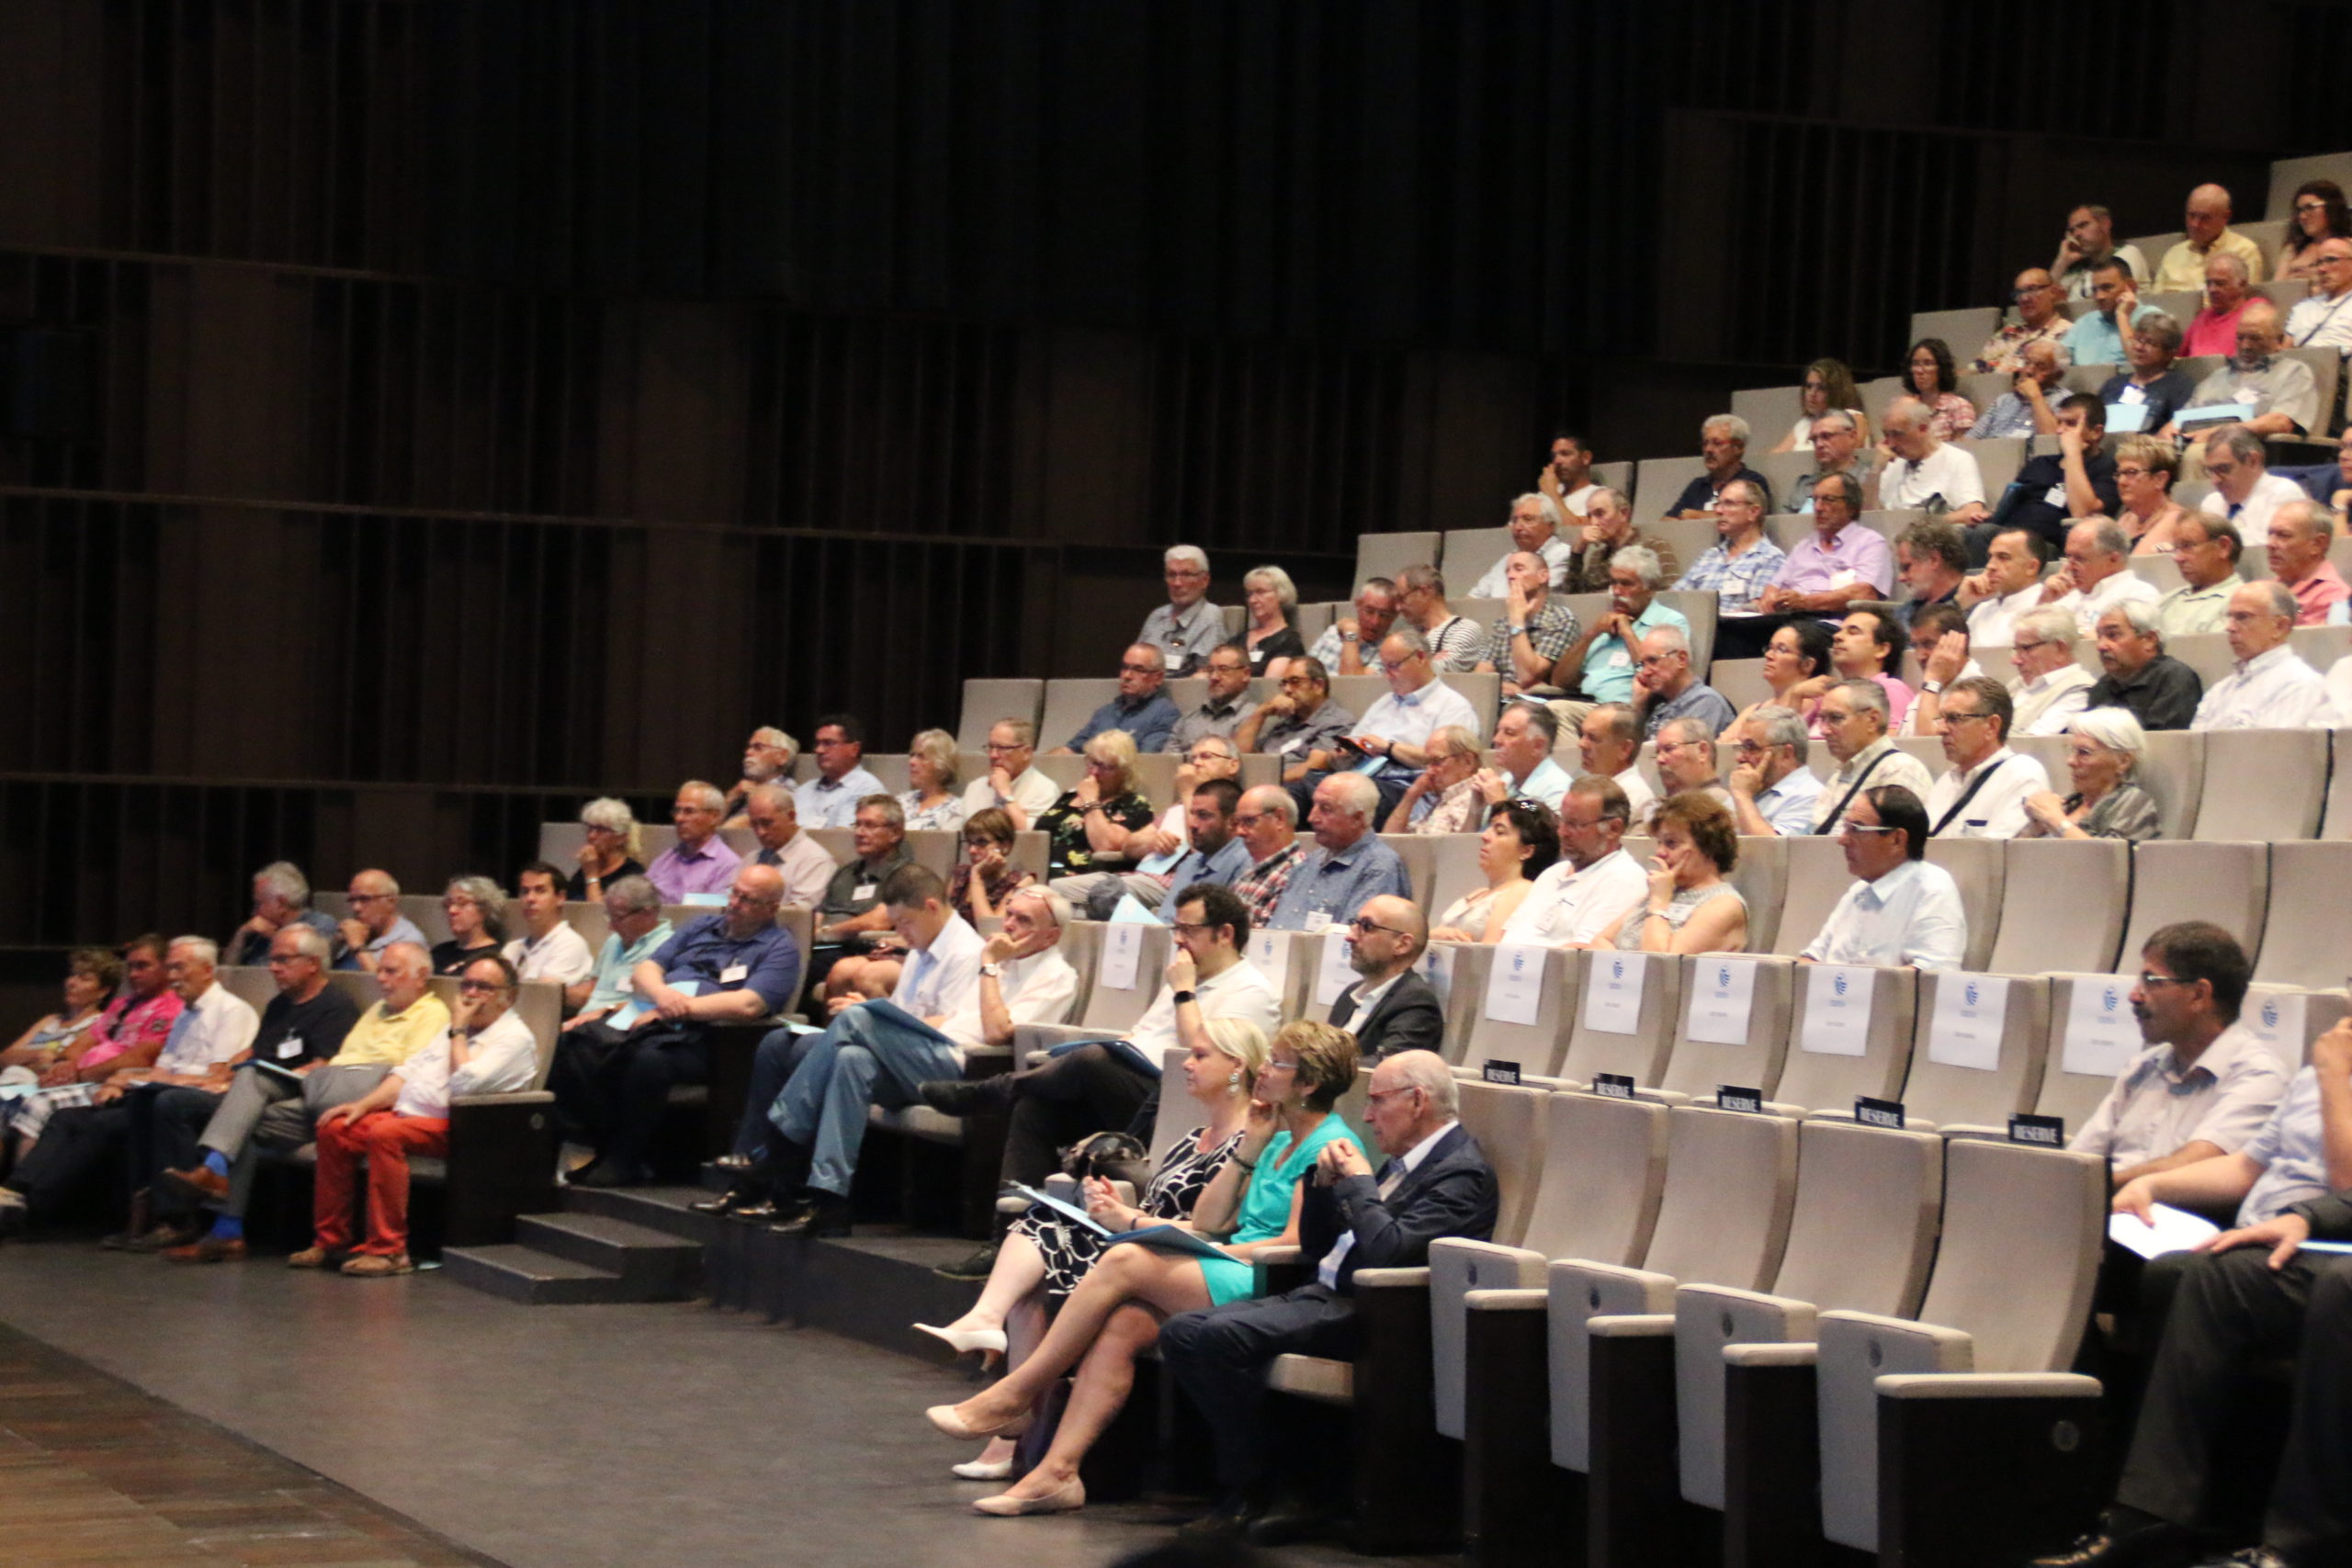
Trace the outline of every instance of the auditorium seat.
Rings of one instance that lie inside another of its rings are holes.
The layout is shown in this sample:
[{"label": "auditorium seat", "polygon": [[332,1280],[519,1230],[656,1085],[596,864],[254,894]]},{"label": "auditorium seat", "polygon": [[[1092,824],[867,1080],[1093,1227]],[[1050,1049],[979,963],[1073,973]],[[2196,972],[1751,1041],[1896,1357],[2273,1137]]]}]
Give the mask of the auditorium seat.
[{"label": "auditorium seat", "polygon": [[1670,954],[1631,953],[1602,949],[1568,953],[1580,972],[1579,998],[1566,1051],[1555,1076],[1577,1089],[1592,1084],[1600,1073],[1624,1075],[1645,1090],[1658,1088],[1678,1025],[1683,960]]},{"label": "auditorium seat", "polygon": [[2352,1011],[2352,999],[2340,986],[2333,989],[2258,984],[2250,987],[2239,1019],[2290,1072],[2307,1064],[2312,1044]]},{"label": "auditorium seat", "polygon": [[2009,1115],[2031,1110],[2041,1078],[2049,1035],[2050,982],[2045,977],[2005,976],[1947,971],[1921,975],[1912,1063],[1901,1095],[1908,1122],[1930,1129],[1952,1125],[1994,1128],[2005,1134]]},{"label": "auditorium seat", "polygon": [[[2274,842],[2269,849],[2268,919],[2255,978],[2263,983],[2316,988],[2342,985],[2352,963],[2335,917],[2352,882],[2352,842]],[[2304,732],[2251,732],[2298,735]],[[2313,732],[2315,739],[2326,739],[2324,732]]]},{"label": "auditorium seat", "polygon": [[1252,930],[1244,947],[1247,959],[1265,976],[1279,1005],[1279,1016],[1285,1021],[1301,1016],[1314,965],[1319,953],[1319,939],[1305,933],[1260,928]]},{"label": "auditorium seat", "polygon": [[[1534,945],[1501,944],[1490,948],[1488,982],[1476,992],[1476,1010],[1470,1022],[1461,1060],[1474,1071],[1487,1060],[1515,1061],[1530,1077],[1552,1076],[1565,1053],[1568,1035],[1574,1024],[1582,974],[1578,953]],[[1510,1021],[1495,1016],[1504,993],[1499,975],[1515,965],[1521,974],[1535,969],[1536,1010],[1532,1022]]]},{"label": "auditorium seat", "polygon": [[1423,908],[1432,927],[1438,925],[1445,910],[1457,899],[1486,886],[1487,878],[1477,861],[1482,836],[1476,832],[1418,836],[1429,863],[1426,881],[1417,874],[1416,886],[1420,891]]},{"label": "auditorium seat", "polygon": [[[2032,1110],[2035,1114],[2060,1118],[2069,1137],[2088,1120],[2118,1076],[2144,1045],[2128,999],[2133,981],[2124,974],[2052,974],[2049,1027],[2041,1081]],[[1997,1136],[2007,1134],[2005,1122]],[[2136,955],[2127,965],[2136,969]]]},{"label": "auditorium seat", "polygon": [[[1689,644],[1694,678],[1704,681],[1710,667],[1718,612],[1719,596],[1714,591],[1684,591],[1668,588],[1662,589],[1657,597],[1660,603],[1681,613],[1689,623]],[[1690,562],[1687,558],[1682,564],[1686,570]]]},{"label": "auditorium seat", "polygon": [[1785,840],[1787,862],[1785,891],[1770,952],[1785,956],[1796,956],[1815,938],[1838,902],[1856,880],[1848,869],[1840,841],[1833,837],[1810,835]]},{"label": "auditorium seat", "polygon": [[1438,565],[1442,536],[1433,530],[1382,534],[1363,534],[1357,536],[1355,585],[1374,575],[1393,580],[1409,565]]},{"label": "auditorium seat", "polygon": [[1434,875],[1436,836],[1406,832],[1379,834],[1380,840],[1397,854],[1408,878],[1409,897],[1427,913],[1432,909],[1430,889]]},{"label": "auditorium seat", "polygon": [[[1658,1080],[1663,1095],[1710,1101],[1721,1086],[1753,1089],[1770,1101],[1781,1079],[1788,1046],[1796,964],[1777,957],[1708,953],[1679,958],[1681,999],[1668,1060]],[[1736,999],[1745,996],[1745,1017]]]},{"label": "auditorium seat", "polygon": [[2160,811],[2160,840],[2188,839],[2199,809],[2204,784],[2205,733],[2182,730],[2148,732],[2146,746],[2133,776],[2153,796]]},{"label": "auditorium seat", "polygon": [[1315,1022],[1328,1022],[1332,1006],[1341,993],[1359,977],[1348,964],[1348,933],[1346,928],[1336,925],[1320,933],[1300,932],[1294,945],[1295,962],[1306,964],[1306,972],[1300,1015]]},{"label": "auditorium seat", "polygon": [[[1647,526],[1658,521],[1668,508],[1691,481],[1704,476],[1705,468],[1702,459],[1696,456],[1645,457],[1636,463],[1634,486],[1632,494],[1635,522]],[[1694,454],[1699,445],[1699,432],[1692,431],[1690,446]],[[1770,445],[1770,440],[1757,442],[1751,434],[1751,445],[1760,449]],[[1702,523],[1697,528],[1712,538],[1712,526]],[[1683,553],[1682,563],[1686,567],[1698,552]],[[1672,537],[1673,530],[1660,530]]]},{"label": "auditorium seat", "polygon": [[1968,924],[1968,942],[1962,967],[1981,970],[1987,966],[1997,936],[2003,900],[2007,840],[1975,839],[1932,839],[1927,848],[1927,860],[1951,874],[1959,887]]},{"label": "auditorium seat", "polygon": [[1978,347],[1997,330],[2001,322],[2002,311],[1996,307],[1969,307],[1913,312],[1910,321],[1909,342],[1916,343],[1924,338],[1939,338],[1950,347],[1956,364],[1965,364],[1973,356]]},{"label": "auditorium seat", "polygon": [[2016,839],[2006,841],[1999,930],[1984,968],[2000,974],[2037,974],[2056,971],[2105,972],[2114,964],[2132,890],[2132,846],[2120,840]]},{"label": "auditorium seat", "polygon": [[[1080,995],[1074,1004],[1075,1022],[1066,1025],[1023,1023],[1016,1032],[1015,1063],[1026,1064],[1033,1053],[1065,1041],[1120,1037],[1142,1017],[1162,986],[1172,937],[1168,927],[1080,921],[1064,940],[1073,947],[1067,956],[1080,975]],[[1115,942],[1135,942],[1136,969],[1130,987],[1114,986],[1105,977],[1112,967]]]},{"label": "auditorium seat", "polygon": [[[1759,659],[1713,660],[1708,669],[1708,682],[1731,704],[1736,712],[1743,713],[1750,706],[1770,697],[1771,694],[1763,675],[1763,660]],[[1825,750],[1818,741],[1809,749],[1816,752]]]},{"label": "auditorium seat", "polygon": [[1430,563],[1437,566],[1446,580],[1449,598],[1458,611],[1466,614],[1462,603],[1490,567],[1506,553],[1515,547],[1510,529],[1506,525],[1444,530],[1439,560]]},{"label": "auditorium seat", "polygon": [[1803,964],[1794,970],[1791,1040],[1772,1111],[1795,1116],[1816,1111],[1850,1114],[1857,1097],[1898,1100],[1910,1062],[1918,995],[1919,972],[1910,968],[1866,968]]},{"label": "auditorium seat", "polygon": [[1418,967],[1433,987],[1440,987],[1445,1019],[1442,1055],[1448,1063],[1459,1068],[1469,1059],[1474,1023],[1483,1008],[1487,986],[1496,948],[1490,944],[1431,943]]},{"label": "auditorium seat", "polygon": [[1774,835],[1743,835],[1738,841],[1738,861],[1728,879],[1747,902],[1748,924],[1745,950],[1750,953],[1773,952],[1788,886],[1792,839]]},{"label": "auditorium seat", "polygon": [[2332,732],[2330,781],[2328,799],[2323,820],[2320,838],[2332,841],[2352,840],[2352,728],[2338,728]]},{"label": "auditorium seat", "polygon": [[[2267,195],[2263,212],[2265,218],[2282,224],[2292,218],[2294,192],[2299,186],[2312,179],[2330,178],[2345,188],[2352,188],[2352,152],[2335,152],[2274,160],[2269,164]],[[2159,259],[2150,256],[2152,265]]]},{"label": "auditorium seat", "polygon": [[2192,837],[2204,840],[2309,840],[2318,832],[2324,803],[2332,734],[2324,729],[2252,729],[2209,732],[2205,736],[2204,788]]},{"label": "auditorium seat", "polygon": [[1042,714],[1046,682],[1025,678],[967,678],[963,683],[963,703],[956,736],[958,750],[983,751],[989,729],[1000,720],[1010,718],[1036,722]]},{"label": "auditorium seat", "polygon": [[1097,709],[1118,694],[1118,680],[1114,677],[1059,678],[1046,681],[1037,738],[1037,750],[1042,753],[1065,746]]},{"label": "auditorium seat", "polygon": [[2154,931],[2178,920],[2210,919],[2233,934],[2258,966],[2267,915],[2269,845],[2258,842],[2158,841],[2136,845],[2132,908],[2119,963],[2131,968]]}]

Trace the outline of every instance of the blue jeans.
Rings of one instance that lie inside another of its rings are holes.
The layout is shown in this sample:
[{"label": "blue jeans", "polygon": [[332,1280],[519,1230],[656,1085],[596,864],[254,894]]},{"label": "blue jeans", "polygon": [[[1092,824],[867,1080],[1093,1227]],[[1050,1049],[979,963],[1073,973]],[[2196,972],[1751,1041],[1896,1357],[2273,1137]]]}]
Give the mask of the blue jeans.
[{"label": "blue jeans", "polygon": [[962,1077],[963,1066],[951,1041],[934,1029],[876,1018],[865,1007],[853,1007],[841,1013],[822,1034],[804,1038],[806,1048],[773,1105],[769,1118],[785,1138],[811,1148],[810,1187],[845,1198],[849,1193],[871,1105],[899,1107],[915,1102],[917,1086],[927,1080]]}]

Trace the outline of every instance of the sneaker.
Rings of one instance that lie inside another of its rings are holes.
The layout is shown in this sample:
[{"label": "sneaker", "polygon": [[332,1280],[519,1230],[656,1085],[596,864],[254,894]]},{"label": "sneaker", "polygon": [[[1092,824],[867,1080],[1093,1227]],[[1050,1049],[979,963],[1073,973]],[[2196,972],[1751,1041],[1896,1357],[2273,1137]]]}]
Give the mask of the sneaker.
[{"label": "sneaker", "polygon": [[414,1272],[414,1266],[407,1253],[390,1256],[376,1255],[363,1255],[353,1257],[342,1265],[340,1272],[347,1276],[365,1278],[385,1278]]},{"label": "sneaker", "polygon": [[936,1275],[949,1280],[971,1281],[984,1281],[989,1278],[1000,1250],[1000,1243],[991,1240],[958,1263],[934,1269]]}]

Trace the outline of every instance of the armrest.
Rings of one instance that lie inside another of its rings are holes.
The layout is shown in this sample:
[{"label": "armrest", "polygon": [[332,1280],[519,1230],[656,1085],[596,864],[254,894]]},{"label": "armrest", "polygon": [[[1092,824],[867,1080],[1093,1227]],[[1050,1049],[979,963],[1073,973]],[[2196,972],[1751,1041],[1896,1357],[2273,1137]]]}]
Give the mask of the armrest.
[{"label": "armrest", "polygon": [[[1983,1141],[2007,1142],[2008,1137],[2007,1128],[1973,1124],[1945,1124],[1933,1129],[1948,1139],[1962,1138]],[[1908,1123],[1913,1126],[1926,1125],[1921,1123]]]},{"label": "armrest", "polygon": [[1728,1344],[1809,1340],[1815,1330],[1816,1310],[1814,1303],[1736,1288],[1690,1283],[1677,1290],[1676,1311],[1689,1330]]},{"label": "armrest", "polygon": [[1671,1107],[1694,1103],[1694,1097],[1684,1093],[1656,1089],[1637,1087],[1634,1091],[1634,1100],[1662,1104]]},{"label": "armrest", "polygon": [[1595,1316],[1587,1320],[1587,1332],[1593,1337],[1606,1338],[1672,1337],[1675,1330],[1675,1317],[1670,1314],[1640,1314]]},{"label": "armrest", "polygon": [[1838,1366],[1844,1378],[1859,1375],[1859,1369],[1866,1365],[1874,1376],[1911,1373],[1973,1373],[1973,1337],[1960,1329],[1871,1314],[1832,1310],[1818,1314],[1815,1337],[1822,1348],[1822,1364]]},{"label": "armrest", "polygon": [[552,1105],[555,1099],[551,1092],[541,1090],[530,1090],[458,1096],[450,1101],[452,1109],[509,1105]]},{"label": "armrest", "polygon": [[1796,1342],[1740,1344],[1724,1347],[1723,1354],[1726,1365],[1746,1368],[1801,1368],[1817,1366],[1818,1345],[1809,1342]]},{"label": "armrest", "polygon": [[1367,1290],[1427,1290],[1431,1271],[1426,1267],[1411,1268],[1360,1269],[1352,1277],[1353,1285],[1359,1294]]},{"label": "armrest", "polygon": [[2030,1373],[1887,1374],[1877,1379],[1874,1385],[1881,1396],[1906,1400],[2020,1398],[2099,1398],[2103,1386],[2098,1379],[2076,1373]]},{"label": "armrest", "polygon": [[1541,1289],[1483,1289],[1468,1292],[1463,1299],[1464,1307],[1470,1312],[1542,1312],[1547,1307],[1548,1292]]},{"label": "armrest", "polygon": [[1086,1028],[1080,1026],[1033,1022],[1017,1025],[1013,1045],[1005,1049],[1025,1060],[1030,1053],[1070,1041],[1100,1040],[1107,1037],[1105,1030]]},{"label": "armrest", "polygon": [[1251,1255],[1253,1261],[1268,1267],[1297,1264],[1305,1260],[1302,1247],[1295,1246],[1261,1247]]}]

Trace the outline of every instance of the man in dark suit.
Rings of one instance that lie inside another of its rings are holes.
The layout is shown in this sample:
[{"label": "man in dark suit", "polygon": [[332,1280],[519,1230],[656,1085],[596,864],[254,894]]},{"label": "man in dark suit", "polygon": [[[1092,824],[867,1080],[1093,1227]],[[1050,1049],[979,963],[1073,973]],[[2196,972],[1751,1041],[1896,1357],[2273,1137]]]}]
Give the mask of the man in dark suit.
[{"label": "man in dark suit", "polygon": [[1165,1363],[1205,1417],[1212,1435],[1223,1498],[1205,1524],[1234,1530],[1272,1524],[1280,1509],[1268,1495],[1273,1450],[1266,1425],[1266,1367],[1284,1352],[1346,1359],[1355,1351],[1353,1281],[1358,1269],[1422,1267],[1432,1241],[1442,1236],[1489,1237],[1499,1209],[1497,1179],[1476,1142],[1456,1120],[1455,1079],[1441,1056],[1418,1049],[1388,1056],[1374,1070],[1365,1116],[1374,1140],[1389,1158],[1376,1175],[1351,1140],[1325,1149],[1305,1190],[1300,1224],[1303,1254],[1317,1262],[1317,1280],[1279,1296],[1241,1301],[1171,1317],[1159,1341]]},{"label": "man in dark suit", "polygon": [[1438,1052],[1442,1045],[1443,1010],[1435,991],[1413,968],[1429,943],[1426,915],[1408,898],[1384,895],[1367,901],[1354,921],[1348,962],[1360,977],[1333,1001],[1329,1020],[1334,1027],[1351,1031],[1356,1038],[1362,1063],[1370,1066],[1387,1055],[1413,1050]]}]

